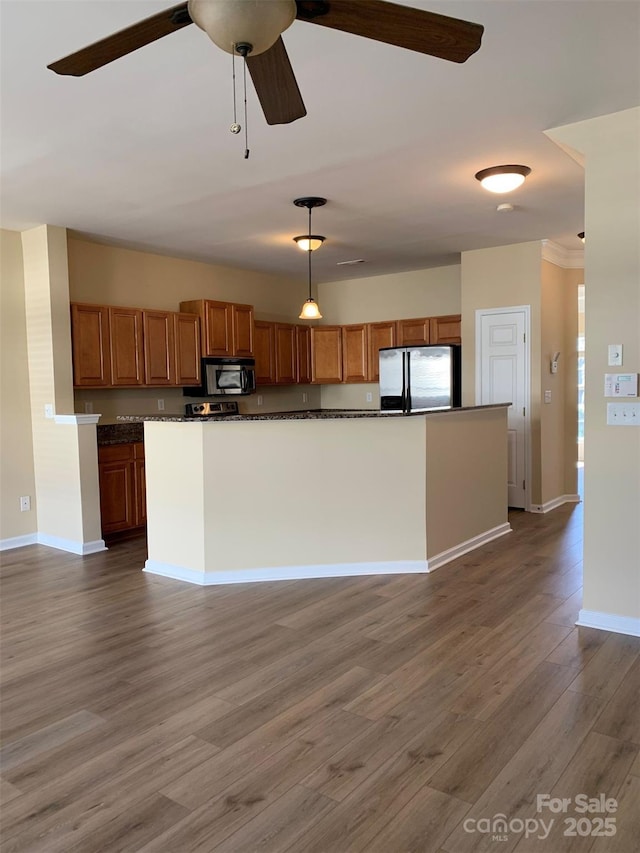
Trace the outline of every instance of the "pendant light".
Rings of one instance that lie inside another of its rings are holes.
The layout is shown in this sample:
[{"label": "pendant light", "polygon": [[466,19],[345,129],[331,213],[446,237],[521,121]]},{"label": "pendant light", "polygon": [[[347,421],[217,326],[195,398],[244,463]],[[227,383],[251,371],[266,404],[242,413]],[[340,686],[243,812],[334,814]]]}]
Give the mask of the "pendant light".
[{"label": "pendant light", "polygon": [[312,234],[311,227],[311,212],[314,207],[319,207],[326,204],[326,199],[318,197],[302,197],[294,200],[294,204],[298,207],[306,207],[309,213],[308,230],[307,234],[293,238],[297,245],[308,253],[308,281],[309,295],[303,304],[299,318],[309,320],[322,318],[319,308],[312,295],[311,259],[311,255],[313,251],[321,246],[325,239],[324,236],[316,235]]},{"label": "pendant light", "polygon": [[502,165],[484,169],[475,174],[475,178],[479,181],[484,188],[491,192],[498,193],[503,193],[510,192],[522,185],[525,179],[531,172],[531,168],[523,165]]}]

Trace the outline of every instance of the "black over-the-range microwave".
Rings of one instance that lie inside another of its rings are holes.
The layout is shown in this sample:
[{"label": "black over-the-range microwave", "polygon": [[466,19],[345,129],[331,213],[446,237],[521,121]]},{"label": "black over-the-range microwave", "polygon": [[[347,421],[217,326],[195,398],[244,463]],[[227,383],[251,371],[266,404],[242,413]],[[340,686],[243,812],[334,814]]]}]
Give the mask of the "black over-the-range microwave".
[{"label": "black over-the-range microwave", "polygon": [[255,392],[255,362],[253,358],[209,357],[202,359],[201,370],[202,384],[199,386],[182,388],[185,396],[199,397],[229,395],[247,395]]}]

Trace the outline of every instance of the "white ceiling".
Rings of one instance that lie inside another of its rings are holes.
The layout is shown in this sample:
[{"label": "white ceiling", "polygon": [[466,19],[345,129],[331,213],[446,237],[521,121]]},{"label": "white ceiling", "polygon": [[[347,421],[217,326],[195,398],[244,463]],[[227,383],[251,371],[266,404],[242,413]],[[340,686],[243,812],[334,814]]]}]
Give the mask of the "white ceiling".
[{"label": "white ceiling", "polygon": [[[411,5],[482,23],[486,28],[481,49],[462,66],[298,21],[283,36],[309,115],[290,125],[267,127],[252,89],[249,96],[249,160],[243,160],[244,140],[228,132],[232,117],[231,60],[192,25],[82,78],[59,77],[46,69],[46,64],[172,4],[163,2],[96,0],[1,0],[1,109],[2,227],[20,230],[41,223],[57,224],[112,242],[229,265],[287,274],[304,274],[305,261],[290,238],[307,230],[307,212],[291,204],[300,195],[325,195],[329,204],[313,213],[313,231],[327,235],[326,245],[314,255],[314,278],[326,281],[455,263],[463,250],[548,238],[571,250],[581,247],[575,233],[583,229],[584,170],[544,135],[545,129],[640,105],[640,2],[633,0],[476,0],[472,2],[413,0]],[[501,163],[524,163],[533,169],[523,187],[506,197],[486,193],[472,176],[479,169]],[[512,213],[495,212],[501,200],[516,205]],[[359,266],[336,266],[338,261],[364,257]]]}]

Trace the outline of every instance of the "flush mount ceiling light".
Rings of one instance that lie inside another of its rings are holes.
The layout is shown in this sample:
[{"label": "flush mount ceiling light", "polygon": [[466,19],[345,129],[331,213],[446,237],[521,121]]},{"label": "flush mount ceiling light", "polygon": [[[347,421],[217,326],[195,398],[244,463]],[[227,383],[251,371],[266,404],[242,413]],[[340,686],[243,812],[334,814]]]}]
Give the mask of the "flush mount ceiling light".
[{"label": "flush mount ceiling light", "polygon": [[474,176],[484,188],[491,192],[498,193],[502,193],[511,192],[522,184],[527,176],[531,173],[531,168],[523,165],[504,165],[500,166],[496,166],[481,170]]},{"label": "flush mount ceiling light", "polygon": [[584,232],[579,232],[577,235],[580,240],[584,243],[585,243],[585,232],[583,231]]},{"label": "flush mount ceiling light", "polygon": [[312,208],[326,205],[326,199],[318,197],[302,197],[294,200],[294,204],[298,207],[306,207],[309,213],[308,222],[308,231],[306,235],[293,238],[297,244],[301,246],[308,254],[308,289],[309,295],[303,304],[299,318],[309,320],[322,318],[319,308],[312,295],[311,258],[313,250],[319,247],[325,239],[323,236],[313,235],[311,231],[311,224]]}]

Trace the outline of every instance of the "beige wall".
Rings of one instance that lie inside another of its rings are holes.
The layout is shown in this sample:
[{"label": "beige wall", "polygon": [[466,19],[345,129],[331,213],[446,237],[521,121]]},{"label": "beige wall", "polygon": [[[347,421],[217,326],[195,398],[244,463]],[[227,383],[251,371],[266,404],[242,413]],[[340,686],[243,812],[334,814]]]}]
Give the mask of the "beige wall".
[{"label": "beige wall", "polygon": [[604,374],[612,371],[607,365],[607,345],[613,343],[624,344],[624,372],[640,372],[640,107],[551,130],[547,133],[553,140],[586,156],[585,230],[587,235],[585,247],[586,338],[584,601],[581,619],[589,625],[591,613],[602,614],[606,624],[620,617],[627,618],[640,633],[640,429],[606,426],[607,399],[603,395]]},{"label": "beige wall", "polygon": [[507,493],[507,410],[503,408],[435,415],[426,418],[426,462],[427,554],[429,561],[450,549],[497,528],[508,528]]},{"label": "beige wall", "polygon": [[461,301],[460,265],[319,284],[318,289],[318,298],[323,317],[322,324],[346,324],[362,322],[374,322],[395,319],[452,314],[460,313]]},{"label": "beige wall", "polygon": [[[425,524],[425,455],[424,422],[422,418],[381,420],[353,419],[216,423],[146,423],[145,444],[148,476],[149,514],[149,560],[201,571],[204,562],[206,572],[227,572],[251,569],[373,562],[424,561],[426,557]],[[203,479],[184,478],[185,467]],[[186,460],[177,461],[184,446],[188,448]]]},{"label": "beige wall", "polygon": [[[460,265],[444,267],[320,284],[318,288],[318,298],[323,317],[321,324],[345,324],[460,313]],[[379,409],[379,387],[377,383],[329,385],[322,387],[322,408],[344,408]],[[367,401],[367,393],[371,393],[372,399]]]},{"label": "beige wall", "polygon": [[73,402],[66,230],[51,226],[42,226],[22,233],[24,268],[26,321],[35,484],[38,501],[38,535],[79,548],[101,539],[98,503],[97,456],[95,445],[95,427],[56,423],[54,419],[45,417],[45,405],[52,404],[56,415],[73,413]]},{"label": "beige wall", "polygon": [[305,297],[307,285],[303,276],[289,279],[277,276],[127,249],[96,243],[70,236],[68,240],[70,297],[72,301],[78,301],[164,310],[178,310],[179,301],[204,298],[252,304],[260,318],[287,321],[296,320]]},{"label": "beige wall", "polygon": [[[24,287],[24,274],[20,233],[2,230],[0,234],[0,260],[1,264],[0,301],[0,479],[1,490],[0,511],[0,541],[35,533],[37,529],[37,513],[31,426]],[[29,496],[31,500],[31,512],[20,512],[19,502],[20,496]]]},{"label": "beige wall", "polygon": [[[305,277],[287,278],[110,246],[70,236],[68,240],[70,299],[74,301],[177,311],[182,300],[206,298],[254,305],[256,318],[297,323],[300,308],[307,295]],[[164,399],[166,413],[183,413],[185,403],[195,401],[183,396],[181,389],[128,389],[103,391],[98,390],[75,390],[75,411],[84,412],[86,403],[91,403],[94,412],[103,414],[100,423],[113,422],[118,414],[158,414],[158,399]],[[257,394],[239,400],[240,410],[245,413],[277,411],[320,407],[320,388],[308,386],[298,386],[294,388],[261,388],[262,405],[258,405]]]},{"label": "beige wall", "polygon": [[[578,285],[584,280],[584,270],[561,268],[543,259],[541,275],[541,358],[540,371],[543,401],[545,389],[551,391],[551,403],[542,402],[540,412],[541,504],[546,503],[562,495],[575,495],[577,491],[577,386]],[[550,359],[554,352],[561,352],[557,375],[550,372]]]},{"label": "beige wall", "polygon": [[475,332],[476,310],[526,305],[530,306],[531,336],[531,433],[532,482],[531,497],[533,504],[541,504],[540,416],[541,310],[541,278],[542,248],[539,240],[515,245],[464,252],[461,259],[462,282],[462,326],[463,354],[462,377],[463,404],[475,404]]}]

